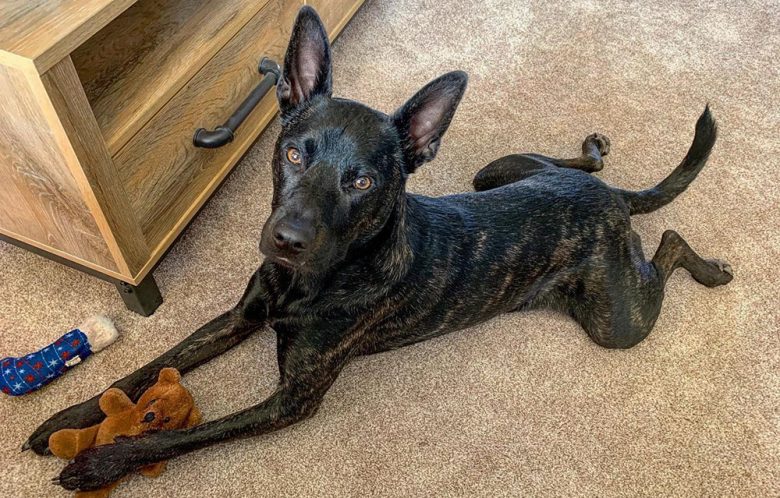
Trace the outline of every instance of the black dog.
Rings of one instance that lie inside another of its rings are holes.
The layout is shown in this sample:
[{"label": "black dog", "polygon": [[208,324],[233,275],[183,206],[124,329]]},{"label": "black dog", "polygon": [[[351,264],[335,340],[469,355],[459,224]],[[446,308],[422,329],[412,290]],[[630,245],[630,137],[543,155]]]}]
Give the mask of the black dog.
[{"label": "black dog", "polygon": [[[284,74],[277,88],[282,125],[273,160],[274,190],[271,215],[264,227],[260,246],[266,258],[235,308],[207,324],[163,356],[114,384],[135,399],[152,383],[161,367],[171,366],[186,372],[227,350],[267,324],[277,332],[280,379],[276,391],[264,402],[229,416],[189,429],[154,433],[83,451],[54,481],[69,489],[95,490],[140,467],[230,439],[262,434],[293,424],[314,414],[329,388],[349,359],[407,345],[481,322],[502,313],[537,307],[555,308],[569,313],[600,346],[625,349],[639,343],[650,331],[660,310],[666,280],[679,265],[688,270],[696,280],[707,286],[725,285],[733,277],[726,263],[702,260],[675,232],[667,231],[652,262],[645,261],[638,236],[631,229],[629,215],[653,211],[671,201],[687,187],[703,166],[715,141],[715,124],[708,109],[700,116],[692,146],[682,163],[657,187],[637,193],[614,189],[586,173],[600,170],[610,142],[600,134],[586,138],[580,158],[563,161],[536,155],[515,155],[496,160],[477,174],[474,183],[477,192],[434,199],[405,193],[406,177],[434,157],[467,84],[465,73],[451,72],[429,83],[391,117],[355,102],[331,97],[331,61],[326,33],[314,10],[305,7],[298,15],[284,63]],[[91,426],[102,418],[96,398],[56,414],[33,434],[26,446],[45,454],[49,435],[58,428]]]}]

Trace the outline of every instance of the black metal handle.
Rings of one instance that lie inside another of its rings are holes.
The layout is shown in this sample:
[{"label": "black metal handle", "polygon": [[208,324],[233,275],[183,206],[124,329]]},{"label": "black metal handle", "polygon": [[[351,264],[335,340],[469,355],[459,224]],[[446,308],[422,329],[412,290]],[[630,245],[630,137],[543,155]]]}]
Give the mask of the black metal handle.
[{"label": "black metal handle", "polygon": [[250,93],[223,125],[217,127],[211,131],[202,128],[196,129],[193,139],[193,143],[196,147],[207,148],[217,148],[233,141],[235,132],[270,89],[276,85],[281,75],[281,71],[279,65],[271,59],[265,57],[259,63],[258,70],[264,76],[260,83]]}]

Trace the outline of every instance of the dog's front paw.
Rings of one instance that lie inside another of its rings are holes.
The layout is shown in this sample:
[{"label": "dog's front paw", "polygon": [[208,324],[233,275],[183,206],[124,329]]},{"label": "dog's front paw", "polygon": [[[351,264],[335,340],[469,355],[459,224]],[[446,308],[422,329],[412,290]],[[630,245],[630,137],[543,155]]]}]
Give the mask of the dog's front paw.
[{"label": "dog's front paw", "polygon": [[112,444],[91,448],[82,452],[68,465],[62,471],[58,477],[51,481],[66,489],[86,491],[99,489],[117,481],[126,475],[138,469],[142,466],[134,456],[131,444]]},{"label": "dog's front paw", "polygon": [[610,140],[606,136],[599,133],[593,133],[586,138],[583,147],[584,150],[591,144],[595,145],[601,156],[603,157],[609,154],[610,149],[611,145]]},{"label": "dog's front paw", "polygon": [[51,454],[48,445],[49,436],[60,429],[56,429],[48,427],[45,424],[38,427],[23,444],[21,448],[22,451],[26,451],[31,449],[35,453],[42,456]]},{"label": "dog's front paw", "polygon": [[47,455],[51,453],[48,446],[49,437],[54,433],[62,429],[71,428],[81,428],[90,426],[98,423],[105,417],[98,407],[97,398],[93,399],[58,412],[43,423],[32,433],[26,442],[21,446],[23,451],[31,449],[36,453],[40,455]]}]

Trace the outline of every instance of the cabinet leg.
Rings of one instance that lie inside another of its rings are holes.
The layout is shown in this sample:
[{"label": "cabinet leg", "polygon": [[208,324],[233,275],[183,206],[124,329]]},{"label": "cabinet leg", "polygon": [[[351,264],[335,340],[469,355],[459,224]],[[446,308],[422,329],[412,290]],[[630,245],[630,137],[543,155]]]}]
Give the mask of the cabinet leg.
[{"label": "cabinet leg", "polygon": [[138,286],[122,282],[117,283],[116,286],[125,304],[128,309],[146,317],[152,315],[163,300],[159,289],[151,273],[149,273]]}]

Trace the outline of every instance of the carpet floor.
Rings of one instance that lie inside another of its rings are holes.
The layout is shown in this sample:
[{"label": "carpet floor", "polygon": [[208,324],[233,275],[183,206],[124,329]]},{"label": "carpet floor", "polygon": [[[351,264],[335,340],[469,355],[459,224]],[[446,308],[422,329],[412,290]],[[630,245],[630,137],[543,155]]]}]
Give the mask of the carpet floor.
[{"label": "carpet floor", "polygon": [[[778,297],[780,246],[780,77],[776,58],[780,48],[780,5],[774,0],[742,2],[498,1],[368,0],[334,45],[335,91],[389,113],[433,77],[453,68],[469,71],[470,85],[436,160],[422,168],[409,184],[412,191],[436,196],[468,190],[474,172],[491,160],[511,152],[532,151],[555,156],[576,156],[582,139],[596,130],[612,138],[612,150],[599,177],[611,184],[634,189],[651,186],[667,175],[686,153],[698,114],[709,101],[720,124],[720,138],[707,166],[688,191],[667,208],[633,219],[648,254],[653,253],[665,228],[677,229],[701,255],[729,260],[736,274],[730,286],[707,290],[680,269],[669,281],[662,313],[649,339],[627,352],[598,348],[570,318],[545,311],[506,315],[479,326],[396,351],[355,360],[342,372],[315,418],[272,435],[218,446],[175,459],[156,481],[134,475],[112,496],[493,496],[516,495],[659,496],[780,496],[780,306]],[[261,258],[257,246],[261,226],[268,215],[271,192],[269,158],[279,126],[271,125],[155,272],[166,301],[150,319],[126,312],[113,286],[0,242],[0,356],[27,353],[47,343],[92,313],[106,313],[123,333],[120,341],[42,391],[25,397],[0,399],[0,496],[70,496],[47,482],[63,468],[63,461],[17,452],[27,435],[52,412],[84,399],[168,349],[201,324],[233,305]],[[272,390],[276,377],[274,337],[266,330],[184,378],[209,420],[261,401]]]}]

